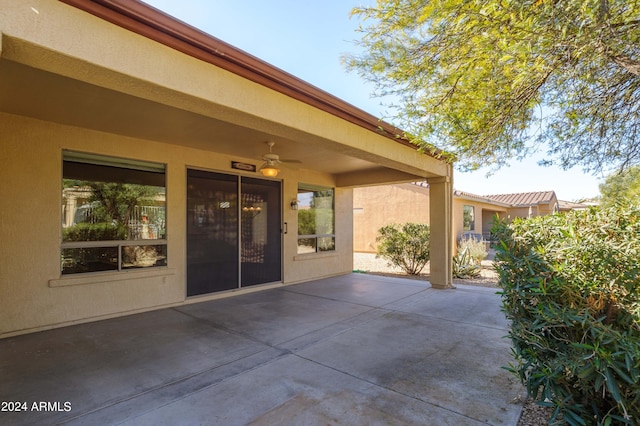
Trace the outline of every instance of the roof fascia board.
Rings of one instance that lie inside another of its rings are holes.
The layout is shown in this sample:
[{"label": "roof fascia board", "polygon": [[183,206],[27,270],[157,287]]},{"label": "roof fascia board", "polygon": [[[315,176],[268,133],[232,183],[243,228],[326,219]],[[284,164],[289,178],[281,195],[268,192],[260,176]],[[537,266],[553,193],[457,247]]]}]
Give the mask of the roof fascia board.
[{"label": "roof fascia board", "polygon": [[479,202],[488,204],[502,207],[507,208],[513,207],[513,205],[480,196],[476,196],[473,194],[466,193],[462,191],[454,191],[454,197],[462,200],[466,200],[475,202]]},{"label": "roof fascia board", "polygon": [[[336,116],[349,122],[387,137],[403,145],[416,149],[418,148],[403,136],[403,131],[352,105],[304,81],[190,25],[178,20],[159,10],[136,0],[58,0],[64,3],[77,8],[114,24],[191,56],[204,61]],[[440,151],[434,153],[425,152],[425,155],[437,158]]]}]

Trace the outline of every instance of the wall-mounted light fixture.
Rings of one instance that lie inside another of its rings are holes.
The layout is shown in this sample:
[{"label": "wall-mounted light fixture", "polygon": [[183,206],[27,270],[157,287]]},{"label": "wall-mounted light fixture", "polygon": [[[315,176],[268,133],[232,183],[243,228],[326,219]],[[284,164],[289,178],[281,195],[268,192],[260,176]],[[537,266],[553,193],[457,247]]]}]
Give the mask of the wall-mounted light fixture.
[{"label": "wall-mounted light fixture", "polygon": [[298,210],[298,201],[299,200],[295,199],[291,201],[290,205],[292,210]]}]

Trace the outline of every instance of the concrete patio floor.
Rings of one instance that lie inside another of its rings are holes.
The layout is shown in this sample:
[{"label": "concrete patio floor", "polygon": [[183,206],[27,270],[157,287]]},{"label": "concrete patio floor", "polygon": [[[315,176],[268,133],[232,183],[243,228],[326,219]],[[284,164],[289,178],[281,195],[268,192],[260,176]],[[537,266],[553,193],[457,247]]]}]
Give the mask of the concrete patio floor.
[{"label": "concrete patio floor", "polygon": [[363,274],[352,274],[290,286],[0,340],[0,401],[26,402],[27,412],[0,412],[0,425],[68,424],[73,425],[369,425],[516,425],[523,406],[510,401],[524,393],[523,387],[503,367],[511,361],[507,327],[495,289],[459,285],[457,289],[431,290],[428,282]]}]

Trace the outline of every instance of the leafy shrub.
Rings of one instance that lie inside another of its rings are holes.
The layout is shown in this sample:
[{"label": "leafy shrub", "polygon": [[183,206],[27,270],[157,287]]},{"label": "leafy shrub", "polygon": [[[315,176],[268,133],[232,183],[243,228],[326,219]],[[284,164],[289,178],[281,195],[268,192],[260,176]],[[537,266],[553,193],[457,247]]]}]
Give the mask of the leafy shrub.
[{"label": "leafy shrub", "polygon": [[107,223],[80,223],[63,229],[63,241],[95,241],[118,240],[122,240],[126,239],[126,228],[123,226],[114,225]]},{"label": "leafy shrub", "polygon": [[478,265],[488,256],[485,243],[482,241],[472,238],[467,238],[460,241],[458,245],[458,253],[462,250],[467,250],[472,261]]},{"label": "leafy shrub", "polygon": [[378,235],[376,239],[378,243],[378,253],[377,257],[381,257],[387,260],[389,264],[400,268],[410,275],[417,275],[421,272],[428,262],[430,257],[430,230],[428,225],[415,223],[406,223],[402,225],[393,224],[382,227],[378,231]]},{"label": "leafy shrub", "polygon": [[525,384],[530,395],[541,404],[555,407],[552,422],[561,414],[564,422],[573,425],[640,424],[640,236],[640,206],[627,205],[606,209],[595,209],[515,221],[511,224],[499,223],[493,228],[498,240],[496,266],[500,275],[503,309],[511,324],[509,335],[512,341],[515,361],[509,368]]},{"label": "leafy shrub", "polygon": [[453,267],[453,277],[463,279],[479,277],[480,273],[480,268],[477,262],[475,262],[471,255],[471,250],[467,247],[459,246],[457,253],[454,257],[452,265]]}]

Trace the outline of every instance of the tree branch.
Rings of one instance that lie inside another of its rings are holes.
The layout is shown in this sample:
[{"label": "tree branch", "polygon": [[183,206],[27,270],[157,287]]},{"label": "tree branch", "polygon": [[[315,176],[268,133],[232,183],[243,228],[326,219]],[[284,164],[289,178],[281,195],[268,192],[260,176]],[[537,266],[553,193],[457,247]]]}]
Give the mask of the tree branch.
[{"label": "tree branch", "polygon": [[629,72],[639,77],[640,77],[640,62],[623,55],[609,55],[609,57],[613,62],[622,67]]}]

